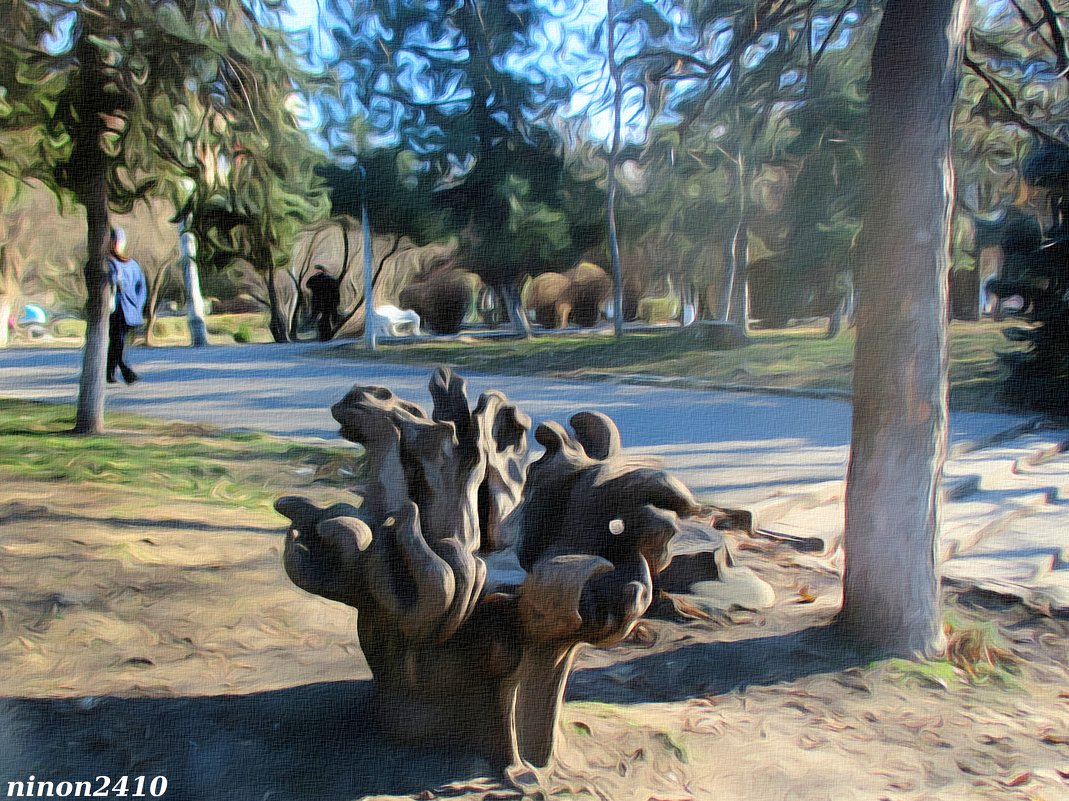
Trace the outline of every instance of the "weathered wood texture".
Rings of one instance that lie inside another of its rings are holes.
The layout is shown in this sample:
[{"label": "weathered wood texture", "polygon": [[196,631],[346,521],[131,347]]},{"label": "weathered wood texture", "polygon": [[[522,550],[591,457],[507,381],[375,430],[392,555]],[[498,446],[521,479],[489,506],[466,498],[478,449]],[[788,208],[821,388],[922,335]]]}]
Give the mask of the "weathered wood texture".
[{"label": "weathered wood texture", "polygon": [[[285,570],[299,588],[357,608],[360,643],[376,680],[375,718],[391,736],[475,747],[501,766],[522,762],[544,766],[551,756],[557,717],[574,651],[578,643],[610,644],[626,636],[653,600],[653,577],[667,566],[680,518],[700,511],[688,488],[656,467],[624,456],[615,424],[606,415],[584,412],[571,417],[572,435],[553,422],[539,426],[534,435],[546,453],[528,465],[530,419],[498,392],[485,393],[470,411],[462,379],[442,368],[431,379],[432,415],[378,387],[355,387],[331,409],[344,437],[366,448],[370,480],[361,506],[338,504],[322,510],[304,498],[282,497],[275,507],[292,522],[284,553]],[[487,584],[487,563],[516,566]]]}]

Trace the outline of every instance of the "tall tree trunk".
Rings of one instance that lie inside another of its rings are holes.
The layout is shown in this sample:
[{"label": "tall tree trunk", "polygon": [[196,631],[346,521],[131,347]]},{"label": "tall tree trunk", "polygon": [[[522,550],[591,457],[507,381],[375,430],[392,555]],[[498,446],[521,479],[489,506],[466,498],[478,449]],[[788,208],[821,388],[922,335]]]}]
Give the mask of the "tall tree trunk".
[{"label": "tall tree trunk", "polygon": [[722,320],[736,324],[745,334],[748,328],[749,303],[748,296],[748,211],[747,194],[749,187],[748,167],[743,154],[740,148],[736,160],[738,184],[738,219],[728,253],[728,273],[722,306]]},{"label": "tall tree trunk", "polygon": [[9,322],[12,316],[13,302],[12,296],[4,295],[0,297],[0,348],[8,347],[10,335]]},{"label": "tall tree trunk", "polygon": [[621,145],[622,107],[622,98],[623,90],[621,70],[616,60],[615,44],[616,4],[615,0],[607,0],[607,54],[608,68],[613,81],[613,134],[607,166],[607,212],[608,240],[610,251],[610,265],[613,284],[614,312],[613,317],[614,333],[617,338],[623,337],[624,328],[623,285],[616,217],[616,202],[619,188],[616,173],[617,162]]},{"label": "tall tree trunk", "polygon": [[376,314],[374,300],[374,279],[372,255],[372,239],[365,192],[361,205],[361,214],[362,236],[365,312],[364,336],[367,349],[371,351],[376,351],[377,330],[374,321]]},{"label": "tall tree trunk", "polygon": [[80,434],[102,433],[105,389],[105,374],[111,301],[114,291],[109,278],[107,256],[110,240],[110,224],[106,167],[102,154],[96,153],[89,163],[82,166],[86,169],[84,184],[79,186],[79,200],[85,208],[87,220],[87,256],[83,271],[87,294],[85,310],[86,330],[76,415],[73,433]]},{"label": "tall tree trunk", "polygon": [[144,343],[150,347],[153,343],[153,330],[156,319],[160,293],[167,280],[167,272],[170,268],[169,264],[158,271],[156,275],[149,281],[148,296],[144,315],[145,319],[144,336]]},{"label": "tall tree trunk", "polygon": [[939,609],[939,580],[936,562],[942,472],[947,442],[947,289],[953,180],[949,149],[951,116],[956,89],[967,0],[932,0],[924,5],[909,0],[888,0],[872,56],[871,133],[866,164],[863,226],[858,259],[860,280],[855,359],[853,425],[846,494],[844,600],[838,623],[858,643],[889,655],[911,656],[936,654],[943,645]]},{"label": "tall tree trunk", "polygon": [[342,251],[341,268],[338,277],[339,285],[343,284],[349,272],[350,267],[351,251],[350,237],[349,232],[348,217],[339,217],[338,222],[342,238]]},{"label": "tall tree trunk", "polygon": [[304,294],[301,289],[299,279],[294,281],[296,296],[292,312],[290,316],[290,337],[291,341],[298,341],[300,332],[301,320],[304,310]]},{"label": "tall tree trunk", "polygon": [[269,324],[269,330],[275,343],[281,343],[290,341],[288,320],[282,306],[278,291],[276,272],[268,254],[262,262],[268,265],[266,275],[266,286],[268,295],[270,319]]},{"label": "tall tree trunk", "polygon": [[14,275],[14,268],[9,262],[7,245],[0,245],[0,347],[6,347],[9,342],[9,322],[12,317],[16,298],[17,282]]},{"label": "tall tree trunk", "polygon": [[509,320],[518,336],[522,338],[530,338],[531,331],[530,326],[522,300],[521,284],[523,276],[509,278],[509,282],[498,287],[498,291]]},{"label": "tall tree trunk", "polygon": [[200,287],[198,267],[196,262],[197,252],[197,243],[194,234],[188,230],[188,220],[183,218],[179,224],[179,249],[186,300],[186,312],[192,347],[206,347],[208,343],[203,298]]},{"label": "tall tree trunk", "polygon": [[[342,238],[343,247],[342,251],[341,268],[338,276],[339,290],[344,286],[349,273],[351,248],[348,217],[339,217],[338,221]],[[366,286],[360,298],[354,305],[353,309],[342,319],[338,323],[331,335],[333,339],[351,319],[358,313],[359,309],[363,307],[366,296]],[[381,263],[379,268],[372,280],[372,288],[382,268]],[[365,324],[367,320],[367,314],[365,310]]]}]

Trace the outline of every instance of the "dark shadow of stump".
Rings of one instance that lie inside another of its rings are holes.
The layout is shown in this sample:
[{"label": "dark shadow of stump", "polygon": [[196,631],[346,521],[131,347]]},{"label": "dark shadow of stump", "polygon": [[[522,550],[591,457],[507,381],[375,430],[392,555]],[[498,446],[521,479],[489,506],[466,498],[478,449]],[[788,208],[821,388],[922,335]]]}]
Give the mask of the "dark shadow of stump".
[{"label": "dark shadow of stump", "polygon": [[445,742],[439,747],[410,747],[386,740],[371,720],[372,682],[366,681],[320,683],[243,695],[162,698],[0,699],[0,788],[6,789],[8,781],[26,781],[30,775],[47,781],[94,781],[96,776],[168,777],[167,801],[264,801],[349,800],[367,795],[406,794],[491,774],[487,761]]},{"label": "dark shadow of stump", "polygon": [[[626,704],[681,701],[699,697],[719,695],[753,686],[764,686],[788,682],[818,674],[839,672],[870,663],[872,657],[857,650],[842,636],[834,625],[822,625],[782,634],[739,640],[690,644],[673,650],[643,655],[632,660],[595,668],[579,669],[573,672],[566,693],[566,701],[596,701]],[[627,683],[618,683],[612,675],[622,664],[629,667]]]}]

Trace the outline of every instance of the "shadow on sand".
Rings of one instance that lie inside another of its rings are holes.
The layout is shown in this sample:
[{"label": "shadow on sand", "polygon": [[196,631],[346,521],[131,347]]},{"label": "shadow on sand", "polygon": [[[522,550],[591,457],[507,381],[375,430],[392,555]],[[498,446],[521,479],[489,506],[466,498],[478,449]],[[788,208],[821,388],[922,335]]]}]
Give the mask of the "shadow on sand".
[{"label": "shadow on sand", "polygon": [[872,659],[851,647],[833,625],[820,625],[793,632],[740,640],[692,643],[669,651],[646,654],[624,662],[577,671],[570,678],[566,696],[569,701],[600,701],[610,703],[670,702],[723,694],[753,686],[763,686],[792,681],[816,674],[837,672],[869,663]]},{"label": "shadow on sand", "polygon": [[369,720],[370,680],[313,684],[243,695],[161,698],[0,699],[0,792],[6,792],[8,781],[27,780],[30,775],[53,781],[93,780],[97,776],[167,776],[167,801],[278,801],[303,799],[348,800],[367,795],[404,794],[489,774],[489,765],[477,757],[445,749],[416,749],[384,741]]},{"label": "shadow on sand", "polygon": [[[160,698],[132,698],[0,699],[0,737],[7,746],[0,753],[0,792],[14,779],[92,780],[97,776],[167,776],[169,801],[278,801],[315,798],[332,801],[387,794],[408,794],[493,774],[490,764],[476,755],[460,753],[448,743],[435,749],[408,747],[384,740],[370,719],[371,681],[347,681],[312,684],[242,695]],[[786,634],[726,642],[700,643],[574,673],[567,698],[625,704],[677,700],[787,681],[862,664],[862,657],[845,647],[832,627],[820,626]]]}]

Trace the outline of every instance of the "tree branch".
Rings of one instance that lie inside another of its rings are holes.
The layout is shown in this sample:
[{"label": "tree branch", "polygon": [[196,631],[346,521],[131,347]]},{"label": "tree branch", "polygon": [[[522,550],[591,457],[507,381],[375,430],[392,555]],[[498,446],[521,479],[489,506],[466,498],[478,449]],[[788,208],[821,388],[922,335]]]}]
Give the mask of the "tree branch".
[{"label": "tree branch", "polygon": [[963,56],[963,64],[985,82],[991,92],[1008,113],[1013,117],[1014,123],[1045,141],[1065,147],[1069,145],[1057,136],[1041,129],[1037,125],[1026,118],[1018,109],[1011,90],[992,75],[988,74],[970,55],[967,49]]},{"label": "tree branch", "polygon": [[818,64],[821,58],[837,34],[838,30],[851,6],[848,2],[842,8],[837,15],[827,33],[821,45],[811,59],[809,65],[811,70]]},{"label": "tree branch", "polygon": [[[372,279],[373,286],[378,282],[381,274],[384,269],[386,261],[398,251],[401,240],[401,235],[395,235],[395,239],[392,247],[380,260]],[[364,304],[364,297],[362,296],[356,303],[353,308],[339,323],[336,328],[336,331],[340,331],[360,310]]]},{"label": "tree branch", "polygon": [[[1037,31],[1041,25],[1041,21],[1032,19],[1024,8],[1020,4],[1017,0],[1011,0],[1011,3],[1017,11],[1019,16],[1026,25],[1029,33]],[[1044,43],[1050,44],[1044,38]]]},{"label": "tree branch", "polygon": [[707,74],[717,71],[717,65],[722,59],[711,64],[704,60],[690,54],[678,52],[668,48],[658,48],[637,53],[620,61],[620,67],[624,68],[640,61],[661,57],[684,62],[692,66],[697,67]]},{"label": "tree branch", "polygon": [[1069,50],[1067,50],[1065,37],[1060,26],[1059,16],[1053,8],[1049,0],[1037,0],[1050,33],[1052,46],[1056,59],[1056,66],[1061,77],[1069,73]]}]

